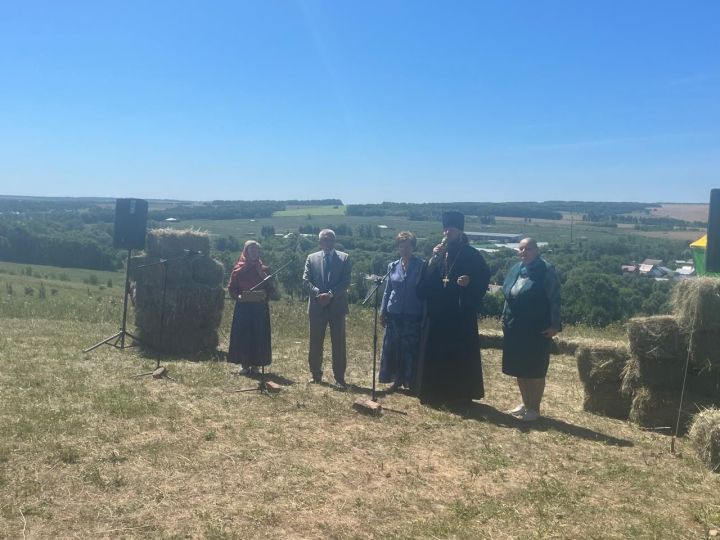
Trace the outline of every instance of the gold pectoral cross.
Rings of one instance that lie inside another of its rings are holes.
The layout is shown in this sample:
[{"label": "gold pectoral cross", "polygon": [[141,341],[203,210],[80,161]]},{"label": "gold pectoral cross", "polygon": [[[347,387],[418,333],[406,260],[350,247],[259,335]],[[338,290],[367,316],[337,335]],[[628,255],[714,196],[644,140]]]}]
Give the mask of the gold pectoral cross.
[{"label": "gold pectoral cross", "polygon": [[449,282],[449,278],[450,277],[446,276],[442,278],[444,288],[445,287],[447,287],[447,285]]}]

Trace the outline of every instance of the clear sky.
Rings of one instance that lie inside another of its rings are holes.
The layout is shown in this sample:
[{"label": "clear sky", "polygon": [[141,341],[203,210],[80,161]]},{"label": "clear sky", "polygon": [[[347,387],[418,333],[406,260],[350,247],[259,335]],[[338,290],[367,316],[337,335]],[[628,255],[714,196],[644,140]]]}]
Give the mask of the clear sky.
[{"label": "clear sky", "polygon": [[720,1],[606,0],[539,1],[305,0],[207,1],[66,1],[0,0],[0,194],[23,195],[171,198],[196,200],[342,198],[345,202],[575,200],[707,202],[711,187],[720,187]]}]

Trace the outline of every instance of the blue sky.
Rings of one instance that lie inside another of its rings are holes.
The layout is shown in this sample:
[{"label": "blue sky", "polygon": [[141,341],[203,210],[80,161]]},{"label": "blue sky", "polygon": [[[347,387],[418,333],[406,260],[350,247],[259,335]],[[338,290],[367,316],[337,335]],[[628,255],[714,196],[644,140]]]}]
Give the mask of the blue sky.
[{"label": "blue sky", "polygon": [[342,198],[345,202],[426,201],[605,200],[707,202],[710,188],[720,187],[720,3],[716,1],[459,1],[325,0],[55,2],[0,1],[0,194],[23,195],[135,197],[202,200]]}]

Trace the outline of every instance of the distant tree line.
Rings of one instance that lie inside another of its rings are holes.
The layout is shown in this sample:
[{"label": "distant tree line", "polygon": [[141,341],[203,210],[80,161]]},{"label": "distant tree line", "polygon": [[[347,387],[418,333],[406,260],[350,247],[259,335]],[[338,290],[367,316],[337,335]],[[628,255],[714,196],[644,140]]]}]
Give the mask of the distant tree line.
[{"label": "distant tree line", "polygon": [[29,218],[21,220],[0,216],[0,260],[23,263],[103,270],[115,270],[122,265],[122,254],[112,247],[112,233],[107,227],[89,226],[77,218],[64,220],[36,219]]},{"label": "distant tree line", "polygon": [[[667,311],[672,282],[660,282],[640,276],[622,276],[620,266],[624,263],[638,263],[648,257],[670,261],[691,257],[687,242],[628,235],[608,239],[554,243],[545,248],[543,256],[555,265],[563,285],[563,317],[566,322],[602,326],[623,321],[632,316],[659,314]],[[72,201],[53,207],[45,201],[32,201],[25,207],[13,206],[7,202],[0,220],[0,259],[13,262],[106,270],[122,268],[124,253],[111,247],[114,211],[94,203],[81,207]],[[372,283],[366,276],[384,274],[388,263],[397,258],[392,233],[385,236],[375,220],[369,218],[367,223],[351,226],[345,223],[327,224],[338,235],[338,249],[350,251],[353,261],[350,294],[351,301],[362,301]],[[307,254],[318,249],[316,235],[322,227],[305,223],[293,234],[276,237],[272,224],[262,228],[263,259],[275,269],[286,262],[292,261],[287,270],[278,275],[278,282],[289,297],[302,298],[302,269]],[[213,257],[222,261],[228,274],[239,255],[243,239],[231,235],[213,236]],[[512,250],[502,249],[485,255],[494,282],[501,285],[509,269],[518,259]],[[383,205],[357,205],[361,207],[380,207],[394,211],[400,208],[436,212],[454,206],[474,216],[470,221],[492,218],[493,214],[482,211],[472,214],[462,205],[401,205],[383,202]],[[502,296],[488,294],[480,311],[484,316],[498,316],[502,309]],[[440,239],[439,231],[418,241],[417,254],[426,258]],[[237,201],[215,201],[204,206],[218,210],[238,211],[241,207]],[[618,221],[607,220],[596,223],[617,225]],[[255,210],[266,207],[261,204]]]},{"label": "distant tree line", "polygon": [[411,220],[422,221],[437,220],[444,211],[451,209],[458,210],[468,216],[529,217],[558,220],[562,218],[561,213],[545,207],[543,203],[469,203],[465,202],[449,203],[403,203],[385,202],[380,204],[346,205],[346,214],[352,216],[395,216],[406,217]]}]

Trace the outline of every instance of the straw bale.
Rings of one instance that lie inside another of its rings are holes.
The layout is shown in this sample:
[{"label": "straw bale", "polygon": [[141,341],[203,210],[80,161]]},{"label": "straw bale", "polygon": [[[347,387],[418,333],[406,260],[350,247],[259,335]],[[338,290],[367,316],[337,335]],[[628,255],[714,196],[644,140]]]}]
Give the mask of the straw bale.
[{"label": "straw bale", "polygon": [[[657,431],[668,434],[674,434],[680,401],[680,391],[654,390],[642,387],[635,392],[629,416],[630,420],[644,427],[653,428],[670,428]],[[684,398],[680,417],[679,434],[685,434],[693,416],[700,410],[712,405],[712,401],[702,396],[686,392]]]},{"label": "straw bale", "polygon": [[486,349],[502,349],[504,341],[504,336],[502,332],[495,331],[489,330],[484,330],[480,335],[481,348]]},{"label": "straw bale", "polygon": [[186,252],[185,250],[198,251],[208,254],[210,249],[210,238],[208,233],[192,229],[179,230],[167,228],[160,229],[152,229],[148,231],[146,241],[146,253],[151,256],[165,258],[174,258],[183,256]]},{"label": "straw bale", "polygon": [[675,390],[681,388],[687,355],[687,338],[681,331],[676,319],[670,316],[653,316],[655,317],[635,318],[630,320],[627,325],[630,350],[632,357],[629,362],[637,365],[628,367],[627,372],[637,376],[641,386],[657,389]]},{"label": "straw bale", "polygon": [[720,279],[709,277],[701,277],[694,279],[682,280],[675,284],[672,292],[671,301],[673,311],[682,327],[687,330],[693,329],[697,331],[708,330],[720,330]]},{"label": "straw bale", "polygon": [[[579,346],[588,342],[595,343],[595,340],[575,340],[565,339],[561,337],[556,337],[551,340],[549,351],[552,355],[571,355],[575,354]],[[504,337],[502,331],[483,329],[480,333],[480,337],[481,347],[485,349],[503,349]]]},{"label": "straw bale", "polygon": [[607,385],[614,386],[619,391],[622,379],[622,372],[629,357],[627,347],[619,344],[598,344],[593,345],[585,344],[578,347],[576,353],[576,360],[580,379],[587,389]]},{"label": "straw bale", "polygon": [[691,392],[706,396],[709,398],[720,402],[720,371],[704,369],[699,370],[691,368],[688,373],[687,385],[687,389]]},{"label": "straw bale", "polygon": [[693,332],[690,342],[691,350],[691,364],[696,367],[714,370],[720,372],[720,330],[697,330]]},{"label": "straw bale", "polygon": [[695,417],[689,432],[689,437],[699,456],[707,468],[715,472],[720,472],[720,409],[714,408],[708,408],[698,413]]},{"label": "straw bale", "polygon": [[589,412],[619,419],[627,419],[629,415],[632,399],[631,397],[622,395],[620,391],[619,384],[599,384],[591,388],[586,387],[584,395],[583,409]]},{"label": "straw bale", "polygon": [[221,287],[191,286],[167,288],[165,292],[165,300],[163,306],[162,289],[151,285],[138,283],[135,318],[140,340],[144,347],[168,353],[183,353],[192,354],[209,350],[217,347],[218,341],[217,331],[223,313],[225,292]]},{"label": "straw bale", "polygon": [[166,284],[169,288],[179,284],[187,284],[193,282],[193,268],[191,259],[183,256],[177,259],[162,259],[158,257],[145,255],[131,258],[130,278],[135,282],[151,283],[158,287],[162,287],[163,281],[163,273],[165,273]]},{"label": "straw bale", "polygon": [[550,353],[556,355],[572,355],[576,353],[580,343],[574,340],[565,339],[561,337],[556,337],[552,339],[550,346]]},{"label": "straw bale", "polygon": [[224,308],[223,268],[220,263],[206,256],[195,256],[185,250],[209,252],[209,237],[206,233],[190,230],[155,229],[148,232],[147,255],[132,258],[130,272],[136,285],[135,304],[135,322],[140,340],[143,347],[170,354],[195,354],[216,348],[218,343],[217,332]]},{"label": "straw bale", "polygon": [[209,257],[196,257],[192,260],[191,265],[192,279],[196,284],[211,285],[221,284],[223,280],[224,270],[223,264]]},{"label": "straw bale", "polygon": [[625,396],[632,397],[637,389],[643,386],[640,377],[639,367],[637,359],[633,357],[630,357],[625,365],[623,369],[622,376],[621,393]]},{"label": "straw bale", "polygon": [[627,328],[631,354],[642,359],[674,359],[680,356],[685,357],[687,350],[687,338],[681,331],[678,321],[673,316],[661,315],[662,316],[643,317],[630,319],[627,324]]}]

